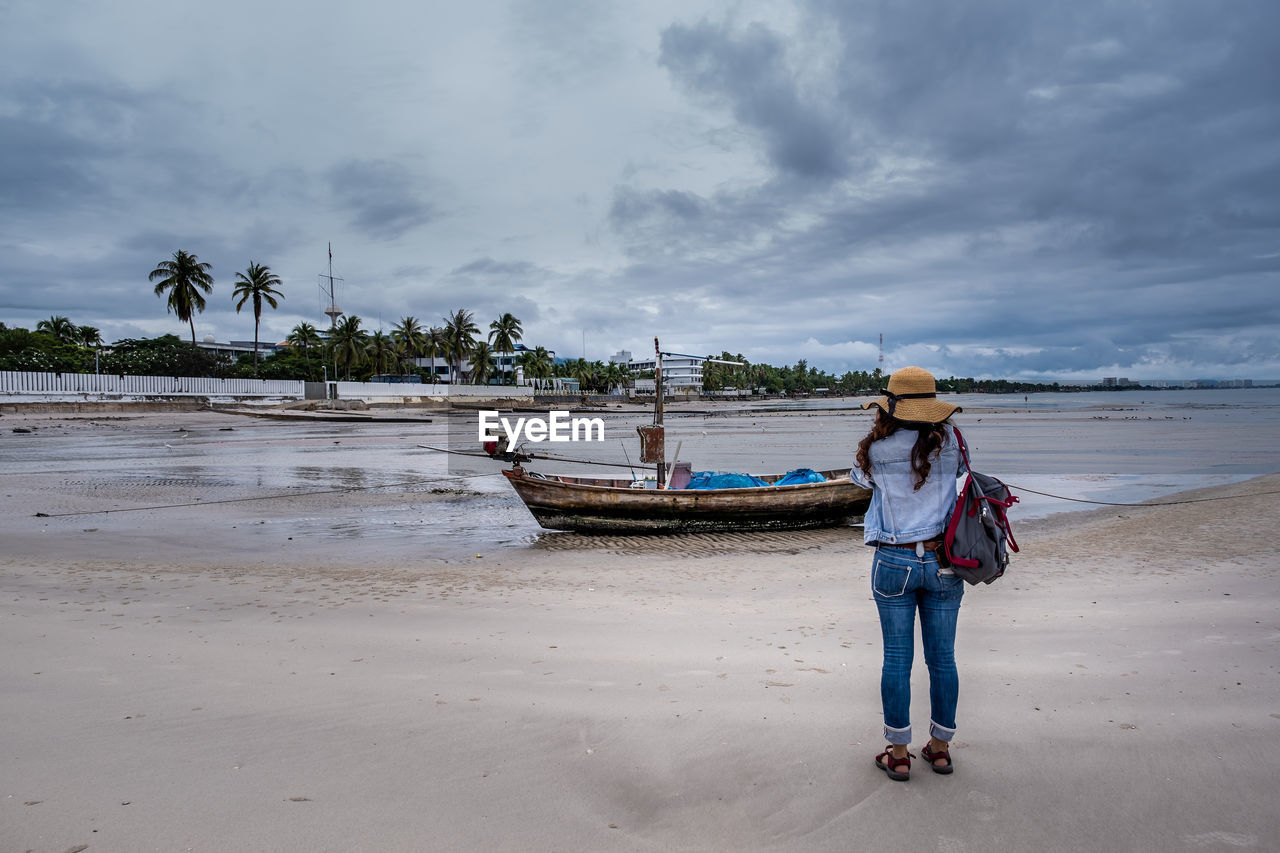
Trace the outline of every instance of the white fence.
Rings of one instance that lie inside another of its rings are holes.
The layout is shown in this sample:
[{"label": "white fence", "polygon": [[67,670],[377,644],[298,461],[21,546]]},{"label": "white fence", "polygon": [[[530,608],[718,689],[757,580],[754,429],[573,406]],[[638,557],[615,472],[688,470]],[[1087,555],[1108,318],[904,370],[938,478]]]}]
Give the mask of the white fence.
[{"label": "white fence", "polygon": [[346,382],[329,382],[331,396],[341,399],[358,399],[370,402],[386,402],[409,403],[463,398],[480,400],[485,399],[517,399],[532,400],[535,390],[528,386],[459,385],[424,383],[402,383]]},{"label": "white fence", "polygon": [[[306,382],[290,380],[261,380],[234,378],[177,377],[0,371],[0,403],[122,401],[162,398],[208,398],[215,401],[246,401],[301,400],[306,398]],[[337,399],[390,403],[442,402],[451,399],[532,401],[535,394],[576,396],[577,392],[534,388],[530,386],[503,386],[329,381],[325,396]]]},{"label": "white fence", "polygon": [[213,399],[287,398],[302,399],[305,395],[303,382],[288,380],[221,379],[205,377],[173,377],[0,371],[0,402],[86,401],[93,399],[120,399],[170,397],[205,397]]}]

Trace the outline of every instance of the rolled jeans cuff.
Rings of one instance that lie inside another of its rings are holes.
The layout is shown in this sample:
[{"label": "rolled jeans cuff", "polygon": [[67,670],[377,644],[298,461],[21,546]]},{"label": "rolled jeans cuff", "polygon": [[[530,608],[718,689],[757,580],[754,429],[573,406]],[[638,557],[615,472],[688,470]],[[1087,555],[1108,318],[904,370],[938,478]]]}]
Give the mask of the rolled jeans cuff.
[{"label": "rolled jeans cuff", "polygon": [[930,720],[930,733],[933,738],[943,742],[949,743],[954,739],[955,733],[955,729],[951,729],[941,726],[932,720]]},{"label": "rolled jeans cuff", "polygon": [[892,745],[909,745],[911,741],[911,728],[909,725],[904,728],[895,728],[891,727],[886,724],[884,728],[884,734],[888,743]]}]

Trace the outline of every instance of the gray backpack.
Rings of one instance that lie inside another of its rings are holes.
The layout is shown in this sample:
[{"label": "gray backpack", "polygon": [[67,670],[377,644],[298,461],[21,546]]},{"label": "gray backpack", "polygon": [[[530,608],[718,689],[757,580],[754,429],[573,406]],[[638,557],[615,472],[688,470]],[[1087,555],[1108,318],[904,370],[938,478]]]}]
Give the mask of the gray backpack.
[{"label": "gray backpack", "polygon": [[1009,561],[1008,550],[1019,551],[1005,511],[1019,500],[1003,482],[991,476],[972,471],[965,442],[959,430],[954,429],[963,460],[966,478],[946,526],[943,555],[955,574],[971,584],[990,583],[1003,575]]}]

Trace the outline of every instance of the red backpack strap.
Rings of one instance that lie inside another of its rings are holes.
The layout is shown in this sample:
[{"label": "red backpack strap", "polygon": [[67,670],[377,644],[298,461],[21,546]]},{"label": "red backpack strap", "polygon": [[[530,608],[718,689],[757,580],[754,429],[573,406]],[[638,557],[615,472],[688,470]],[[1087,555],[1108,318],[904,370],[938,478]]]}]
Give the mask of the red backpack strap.
[{"label": "red backpack strap", "polygon": [[[979,561],[955,556],[950,549],[954,539],[956,530],[966,510],[965,506],[969,499],[972,482],[971,474],[966,477],[964,485],[959,494],[948,525],[944,533],[944,547],[947,558],[954,564],[964,568],[974,569],[979,567]],[[973,507],[968,508],[971,515],[976,508],[976,501]]]},{"label": "red backpack strap", "polygon": [[971,472],[970,463],[968,454],[967,445],[960,430],[956,427],[952,426],[953,432],[956,437],[966,471]]},{"label": "red backpack strap", "polygon": [[1008,521],[1007,516],[1002,512],[1000,515],[1001,526],[1004,531],[1006,538],[1007,547],[1014,552],[1021,552],[1012,533],[1011,526]]}]

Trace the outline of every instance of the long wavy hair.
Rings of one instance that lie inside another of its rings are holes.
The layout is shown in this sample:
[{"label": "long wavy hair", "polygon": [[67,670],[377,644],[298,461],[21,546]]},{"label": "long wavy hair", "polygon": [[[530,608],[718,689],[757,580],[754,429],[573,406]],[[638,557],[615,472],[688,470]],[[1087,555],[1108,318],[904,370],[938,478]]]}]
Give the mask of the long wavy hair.
[{"label": "long wavy hair", "polygon": [[900,429],[910,429],[917,432],[917,437],[912,449],[911,458],[912,471],[916,476],[914,490],[919,490],[928,478],[931,468],[931,458],[938,456],[946,437],[945,426],[950,423],[949,419],[938,423],[924,423],[904,422],[890,416],[884,410],[877,407],[877,418],[871,430],[859,443],[855,458],[857,466],[867,477],[871,476],[870,448],[873,443],[894,434]]}]

